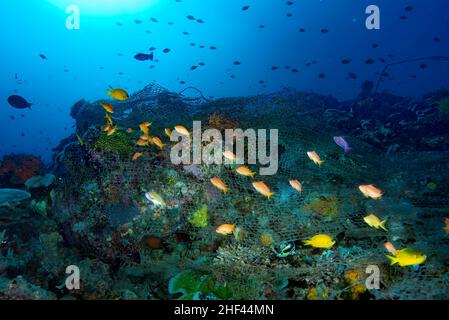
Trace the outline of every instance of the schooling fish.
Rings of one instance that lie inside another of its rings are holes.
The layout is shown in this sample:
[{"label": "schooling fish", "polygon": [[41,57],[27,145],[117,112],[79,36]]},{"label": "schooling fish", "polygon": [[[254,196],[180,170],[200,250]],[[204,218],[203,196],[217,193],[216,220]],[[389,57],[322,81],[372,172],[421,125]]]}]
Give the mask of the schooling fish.
[{"label": "schooling fish", "polygon": [[375,187],[375,186],[371,184],[372,185],[361,185],[360,184],[359,189],[363,194],[366,198],[371,198],[375,200],[378,200],[382,198],[383,192],[379,189]]},{"label": "schooling fish", "polygon": [[245,176],[253,177],[253,176],[257,173],[253,171],[246,166],[241,166],[237,168],[236,171],[239,174]]},{"label": "schooling fish", "polygon": [[165,145],[166,144],[163,144],[160,138],[156,137],[155,137],[152,139],[152,143],[159,147],[161,149],[163,149]]},{"label": "schooling fish", "polygon": [[180,134],[185,136],[190,137],[190,133],[184,126],[180,125],[174,128],[176,132],[177,131]]},{"label": "schooling fish", "polygon": [[151,60],[152,62],[154,58],[154,54],[153,52],[149,54],[141,53],[139,53],[134,56],[135,59],[139,61],[146,61]]},{"label": "schooling fish", "polygon": [[307,152],[308,157],[316,164],[320,166],[324,161],[322,160],[321,159],[318,154],[314,151],[311,151]]},{"label": "schooling fish", "polygon": [[226,194],[228,190],[228,188],[224,182],[219,178],[215,177],[215,178],[210,179],[211,183],[216,187],[221,190]]},{"label": "schooling fish", "polygon": [[350,152],[352,148],[350,147],[348,143],[343,137],[339,136],[337,136],[333,137],[333,139],[336,144],[343,149],[345,153]]},{"label": "schooling fish", "polygon": [[335,243],[332,238],[328,235],[324,234],[318,234],[307,240],[303,241],[304,245],[311,246],[317,248],[331,248]]},{"label": "schooling fish", "polygon": [[113,113],[115,112],[113,107],[111,105],[103,103],[101,103],[101,106],[109,113]]},{"label": "schooling fish", "polygon": [[419,252],[409,248],[406,248],[399,250],[397,254],[393,257],[394,256],[385,256],[391,260],[391,265],[398,264],[402,267],[419,265],[425,262],[426,258],[426,256]]},{"label": "schooling fish", "polygon": [[302,185],[300,181],[295,179],[293,179],[289,181],[289,183],[292,187],[293,188],[300,193],[302,193]]},{"label": "schooling fish", "polygon": [[162,197],[157,193],[155,192],[146,192],[145,195],[146,199],[151,202],[155,205],[157,206],[164,207],[166,206],[166,204]]},{"label": "schooling fish", "polygon": [[260,182],[253,182],[252,184],[255,189],[261,194],[265,196],[266,196],[269,200],[274,193],[269,189],[269,187],[262,181],[258,181]]},{"label": "schooling fish", "polygon": [[128,94],[125,90],[121,89],[113,89],[107,92],[112,98],[117,100],[124,101],[129,99],[129,95]]},{"label": "schooling fish", "polygon": [[13,107],[17,109],[21,109],[32,108],[30,107],[34,104],[27,102],[27,100],[20,96],[16,95],[11,95],[13,96],[8,97],[8,103]]},{"label": "schooling fish", "polygon": [[217,226],[216,232],[220,234],[226,235],[233,234],[235,230],[235,225],[231,224],[223,224],[218,227]]},{"label": "schooling fish", "polygon": [[380,228],[384,230],[384,231],[388,231],[385,226],[386,220],[381,221],[378,217],[373,214],[366,216],[363,218],[366,223],[371,227],[378,229]]}]

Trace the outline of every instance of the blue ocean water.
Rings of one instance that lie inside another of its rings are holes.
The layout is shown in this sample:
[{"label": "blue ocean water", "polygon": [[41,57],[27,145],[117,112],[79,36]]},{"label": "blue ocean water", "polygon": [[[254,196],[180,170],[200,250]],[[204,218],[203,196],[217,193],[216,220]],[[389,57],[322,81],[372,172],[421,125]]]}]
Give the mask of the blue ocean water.
[{"label": "blue ocean water", "polygon": [[[0,154],[30,152],[40,155],[48,162],[51,158],[51,149],[64,137],[74,132],[73,121],[69,115],[69,109],[73,103],[82,98],[93,100],[104,98],[108,86],[123,87],[132,93],[142,88],[144,84],[154,81],[175,92],[189,86],[199,87],[207,96],[217,97],[250,95],[273,92],[284,86],[332,95],[340,99],[349,99],[357,95],[362,80],[376,80],[384,65],[377,60],[382,57],[390,63],[407,59],[449,54],[447,7],[446,0],[425,1],[421,0],[397,1],[380,0],[376,2],[351,0],[295,1],[290,6],[284,1],[224,1],[220,0],[200,1],[149,0],[145,1],[65,1],[5,0],[1,11],[0,28],[4,45],[0,53],[2,63],[0,96],[2,100],[1,106],[0,133],[3,138]],[[426,62],[429,68],[419,69],[420,63],[402,65],[389,70],[391,79],[382,82],[382,87],[400,95],[415,96],[448,85],[448,62]],[[366,7],[372,4],[378,5],[381,10],[381,30],[366,30]],[[66,7],[77,4],[80,10],[80,30],[66,29]],[[35,104],[31,110],[16,110],[10,107],[5,99],[12,94],[18,94]],[[134,60],[136,53],[148,53],[151,47],[156,48],[154,52],[157,62]],[[201,23],[187,19],[188,14],[205,21]],[[206,65],[193,71],[189,69],[201,62]],[[347,65],[340,63],[344,58],[352,61]],[[369,65],[364,62],[373,58],[376,62]],[[351,79],[348,73],[354,73],[358,79]],[[39,54],[44,54],[48,60],[40,59]],[[172,49],[169,53],[163,53],[164,48]],[[318,74],[326,74],[324,79],[319,79]],[[322,34],[321,29],[328,29],[328,33]],[[242,11],[243,6],[249,6],[248,10]]]}]

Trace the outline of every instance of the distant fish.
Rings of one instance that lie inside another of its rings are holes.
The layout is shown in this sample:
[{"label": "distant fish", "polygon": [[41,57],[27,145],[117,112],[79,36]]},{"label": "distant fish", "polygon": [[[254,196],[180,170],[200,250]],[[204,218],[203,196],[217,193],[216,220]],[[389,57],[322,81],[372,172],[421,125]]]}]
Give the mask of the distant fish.
[{"label": "distant fish", "polygon": [[32,108],[30,107],[34,104],[28,102],[22,97],[17,95],[13,95],[9,97],[8,98],[8,103],[13,107],[17,109],[21,109]]},{"label": "distant fish", "polygon": [[154,57],[154,53],[152,51],[150,54],[140,53],[136,54],[134,57],[136,60],[141,61],[145,61],[149,60],[153,61]]},{"label": "distant fish", "polygon": [[321,159],[319,155],[314,151],[308,151],[307,154],[310,160],[311,160],[316,164],[320,166],[324,161],[322,160]]},{"label": "distant fish", "polygon": [[251,7],[247,5],[242,7],[242,11],[246,11]]},{"label": "distant fish", "polygon": [[46,56],[43,54],[39,54],[39,57],[44,60],[48,60]]},{"label": "distant fish", "polygon": [[341,62],[341,63],[347,65],[345,64],[350,64],[351,62],[351,60],[347,59],[343,59]]},{"label": "distant fish", "polygon": [[160,22],[155,18],[153,16],[150,20],[155,23],[156,23]]},{"label": "distant fish", "polygon": [[196,21],[201,24],[206,23],[201,19],[197,19]]},{"label": "distant fish", "polygon": [[189,20],[196,20],[194,16],[190,15],[188,15],[187,18]]},{"label": "distant fish", "polygon": [[337,136],[333,137],[333,139],[336,144],[343,149],[345,153],[350,152],[352,148],[350,147],[348,143],[343,137],[339,136]]},{"label": "distant fish", "polygon": [[165,48],[164,50],[163,48],[163,53],[168,53],[172,50],[169,48]]},{"label": "distant fish", "polygon": [[330,30],[323,28],[325,29],[321,29],[321,33],[323,34],[327,34],[329,31]]}]

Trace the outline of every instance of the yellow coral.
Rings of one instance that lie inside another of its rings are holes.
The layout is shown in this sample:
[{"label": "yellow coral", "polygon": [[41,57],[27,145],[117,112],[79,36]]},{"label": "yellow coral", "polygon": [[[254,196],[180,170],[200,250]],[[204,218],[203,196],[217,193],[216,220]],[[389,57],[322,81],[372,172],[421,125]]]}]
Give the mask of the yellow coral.
[{"label": "yellow coral", "polygon": [[272,235],[269,233],[265,233],[260,236],[260,243],[264,246],[268,246],[272,245],[274,241]]}]

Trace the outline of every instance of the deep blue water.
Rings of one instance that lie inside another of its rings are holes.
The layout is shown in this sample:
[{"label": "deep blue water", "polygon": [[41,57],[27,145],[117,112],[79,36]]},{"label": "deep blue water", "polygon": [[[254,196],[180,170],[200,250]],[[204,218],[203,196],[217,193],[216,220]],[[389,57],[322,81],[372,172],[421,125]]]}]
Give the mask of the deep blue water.
[{"label": "deep blue water", "polygon": [[[449,6],[447,0],[372,0],[294,0],[292,6],[281,0],[247,1],[199,0],[86,1],[40,0],[4,0],[1,5],[0,28],[2,37],[1,62],[0,115],[1,155],[20,152],[37,154],[47,161],[51,158],[51,149],[63,138],[73,133],[74,120],[69,115],[71,105],[79,99],[95,100],[105,98],[108,86],[121,87],[133,93],[153,80],[172,91],[177,92],[188,86],[198,87],[208,96],[216,97],[249,95],[273,92],[284,86],[332,95],[340,99],[349,99],[356,96],[363,80],[376,80],[385,63],[379,62],[380,57],[391,63],[407,59],[438,55],[449,56],[449,25],[447,17]],[[381,88],[404,96],[417,96],[449,84],[449,62],[426,61],[397,66],[389,70],[389,78],[382,82]],[[371,4],[378,5],[381,10],[381,30],[366,30],[365,25],[365,8]],[[65,8],[72,4],[80,6],[80,30],[67,30]],[[18,110],[9,106],[6,100],[11,94],[19,94],[34,104],[31,110]],[[156,62],[135,60],[134,55],[138,53],[150,53],[150,47],[155,47],[154,53]],[[202,24],[188,18],[189,14],[206,22]],[[205,64],[194,70],[189,69],[201,62]],[[351,60],[350,64],[342,64],[343,59]],[[163,48],[170,48],[170,53],[164,53]],[[375,63],[367,64],[367,59],[373,59]],[[352,79],[348,73],[356,75],[358,79]],[[40,54],[46,55],[47,60],[41,59]],[[424,69],[419,66],[424,63],[428,66]],[[248,4],[249,10],[241,10]]]}]

